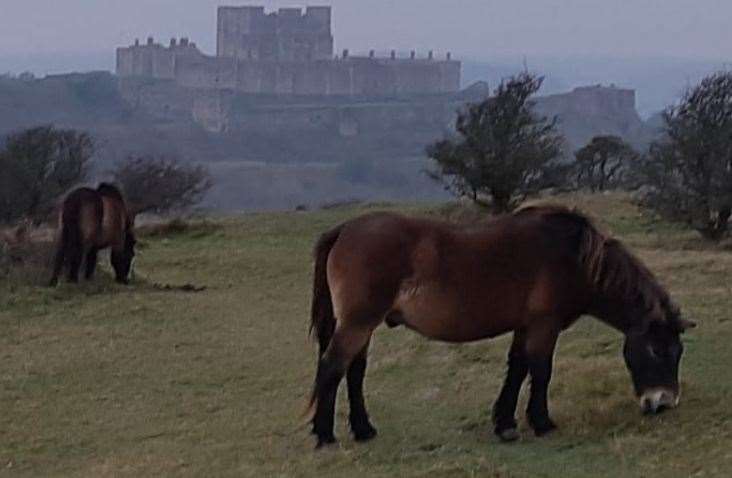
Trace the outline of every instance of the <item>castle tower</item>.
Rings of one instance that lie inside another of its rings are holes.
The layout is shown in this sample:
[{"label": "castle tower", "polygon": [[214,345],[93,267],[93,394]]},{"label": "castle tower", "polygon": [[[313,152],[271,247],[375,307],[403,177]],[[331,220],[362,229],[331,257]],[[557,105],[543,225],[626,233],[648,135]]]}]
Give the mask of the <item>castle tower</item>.
[{"label": "castle tower", "polygon": [[284,8],[266,15],[264,7],[246,7],[219,7],[218,14],[217,57],[233,57],[243,60],[266,61],[303,61],[326,60],[333,58],[333,46],[334,42],[331,30],[331,7],[308,7],[304,12],[297,8]]}]

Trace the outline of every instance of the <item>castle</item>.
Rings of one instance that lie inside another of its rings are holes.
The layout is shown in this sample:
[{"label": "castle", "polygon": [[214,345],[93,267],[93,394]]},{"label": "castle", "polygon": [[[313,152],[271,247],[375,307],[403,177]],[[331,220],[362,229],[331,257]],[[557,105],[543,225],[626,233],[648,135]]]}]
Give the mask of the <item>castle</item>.
[{"label": "castle", "polygon": [[205,55],[188,38],[172,39],[166,48],[149,37],[145,45],[136,40],[133,46],[117,49],[117,75],[123,78],[135,77],[174,81],[183,87],[233,91],[250,94],[387,97],[392,96],[454,93],[461,88],[461,63],[452,59],[449,52],[444,60],[437,60],[432,51],[424,58],[418,58],[414,51],[406,58],[401,58],[394,50],[388,58],[377,57],[373,50],[366,56],[352,56],[347,49],[338,58],[334,54],[334,41],[331,29],[331,7],[307,7],[305,12],[297,8],[285,8],[266,14],[264,7],[219,7],[216,56]]}]

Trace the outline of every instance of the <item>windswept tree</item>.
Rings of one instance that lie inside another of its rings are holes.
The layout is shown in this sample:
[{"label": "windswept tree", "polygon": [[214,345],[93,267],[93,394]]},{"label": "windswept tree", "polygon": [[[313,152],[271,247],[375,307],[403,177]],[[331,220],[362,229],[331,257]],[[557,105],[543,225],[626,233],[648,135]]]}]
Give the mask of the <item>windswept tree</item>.
[{"label": "windswept tree", "polygon": [[638,156],[634,149],[620,137],[614,136],[596,136],[585,146],[575,153],[574,175],[578,188],[587,188],[593,192],[616,188],[621,185],[631,163]]},{"label": "windswept tree", "polygon": [[564,139],[556,130],[557,120],[540,117],[535,111],[531,98],[541,87],[543,78],[527,73],[522,73],[501,83],[494,96],[480,103],[468,106],[466,110],[459,113],[456,125],[457,137],[440,141],[428,147],[427,152],[436,167],[429,170],[430,176],[439,181],[456,196],[469,198],[477,204],[491,207],[496,214],[510,211],[529,195],[536,193],[543,188],[553,186],[552,164],[561,156]]},{"label": "windswept tree", "polygon": [[132,157],[118,164],[111,173],[116,183],[122,186],[127,199],[135,213],[149,212],[159,214],[184,211],[198,204],[212,186],[212,181],[207,169],[202,166],[198,166],[182,163],[175,159],[166,157],[144,157]]},{"label": "windswept tree", "polygon": [[72,130],[60,130],[50,126],[42,126],[15,133],[7,137],[4,148],[0,153],[0,222],[12,222],[24,217],[37,222],[46,219],[53,210],[58,199],[70,188],[86,179],[94,149],[93,141],[88,134]]},{"label": "windswept tree", "polygon": [[652,144],[643,167],[645,181],[651,187],[644,203],[668,219],[686,223],[697,230],[707,239],[719,240],[727,234],[729,220],[732,213],[732,72],[720,72],[704,78],[701,83],[687,91],[678,105],[669,108],[664,114],[664,136]]}]

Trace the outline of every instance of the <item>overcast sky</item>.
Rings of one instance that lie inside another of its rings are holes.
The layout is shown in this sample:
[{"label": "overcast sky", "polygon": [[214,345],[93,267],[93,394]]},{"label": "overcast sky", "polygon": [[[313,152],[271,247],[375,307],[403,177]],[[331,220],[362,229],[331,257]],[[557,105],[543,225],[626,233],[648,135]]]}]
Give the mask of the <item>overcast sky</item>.
[{"label": "overcast sky", "polygon": [[[399,49],[403,51],[415,48],[420,50],[453,51],[458,57],[489,60],[493,57],[521,55],[562,57],[568,56],[659,57],[693,58],[727,61],[732,58],[732,0],[325,0],[314,3],[334,6],[334,31],[338,49],[349,48],[354,51]],[[167,42],[171,36],[188,36],[210,54],[215,50],[216,6],[223,4],[237,5],[256,4],[274,8],[281,6],[300,6],[297,1],[254,0],[250,2],[213,0],[0,0],[0,58],[55,54],[97,54],[108,51],[111,65],[114,48],[151,34]]]}]

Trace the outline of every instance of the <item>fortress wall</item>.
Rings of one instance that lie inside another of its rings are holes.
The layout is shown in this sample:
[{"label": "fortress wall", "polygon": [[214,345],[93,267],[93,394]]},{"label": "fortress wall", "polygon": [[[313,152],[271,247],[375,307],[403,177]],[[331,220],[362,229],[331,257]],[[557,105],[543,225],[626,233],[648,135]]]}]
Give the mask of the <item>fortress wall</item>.
[{"label": "fortress wall", "polygon": [[460,63],[418,59],[379,59],[371,57],[348,57],[333,60],[333,37],[331,33],[331,7],[309,7],[304,12],[298,8],[284,8],[275,13],[266,14],[264,7],[220,7],[218,13],[217,57],[203,55],[188,39],[172,40],[168,48],[154,42],[151,37],[145,45],[137,44],[117,50],[117,74],[122,77],[134,76],[161,79],[175,79],[180,86],[207,89],[229,89],[247,93],[294,95],[385,96],[446,93],[458,91],[460,86]]},{"label": "fortress wall", "polygon": [[176,63],[175,77],[178,83],[182,86],[195,88],[214,89],[236,89],[238,84],[237,63],[233,58],[202,57],[179,57]]},{"label": "fortress wall", "polygon": [[130,77],[119,79],[119,92],[126,103],[135,109],[141,109],[152,115],[155,119],[167,121],[179,121],[191,118],[195,95],[192,91],[180,87],[171,80],[157,80],[151,81],[147,79]]},{"label": "fortress wall", "polygon": [[236,57],[244,60],[248,59],[267,61],[307,61],[329,59],[333,57],[333,38],[331,32],[331,7],[309,7],[304,14],[301,8],[282,8],[277,13],[265,14],[264,7],[220,7],[218,13],[217,56]]},{"label": "fortress wall", "polygon": [[117,75],[122,77],[133,76],[134,68],[134,60],[132,51],[128,48],[118,48],[116,51],[116,71]]},{"label": "fortress wall", "polygon": [[570,111],[574,113],[581,113],[594,116],[607,115],[613,112],[635,110],[636,103],[634,90],[611,87],[590,86],[577,88],[568,94],[552,95],[541,98],[540,106],[555,111]]},{"label": "fortress wall", "polygon": [[325,70],[327,75],[327,94],[336,96],[353,95],[352,84],[354,74],[353,71],[347,63],[343,62],[330,62]]},{"label": "fortress wall", "polygon": [[147,53],[151,55],[151,60],[152,76],[161,79],[175,79],[175,72],[176,56],[173,52],[162,47],[158,48],[154,48]]},{"label": "fortress wall", "polygon": [[229,112],[228,131],[238,131],[273,137],[286,131],[288,135],[317,135],[340,137],[392,135],[398,132],[408,131],[418,134],[423,131],[432,136],[446,132],[450,124],[454,119],[454,112],[446,101],[426,103],[390,103],[380,102],[326,106],[298,105],[282,105],[272,104],[268,106],[241,108]]},{"label": "fortress wall", "polygon": [[325,67],[324,62],[310,62],[304,64],[296,71],[295,75],[294,88],[293,93],[296,95],[310,95],[323,96],[328,95],[330,80],[329,73]]},{"label": "fortress wall", "polygon": [[240,55],[240,42],[244,35],[255,33],[255,30],[260,23],[258,20],[265,17],[264,7],[219,7],[218,12],[217,45],[217,56],[234,57]]},{"label": "fortress wall", "polygon": [[441,79],[441,84],[440,91],[444,93],[450,93],[459,91],[461,88],[461,63],[458,61],[445,61],[439,63]]}]

